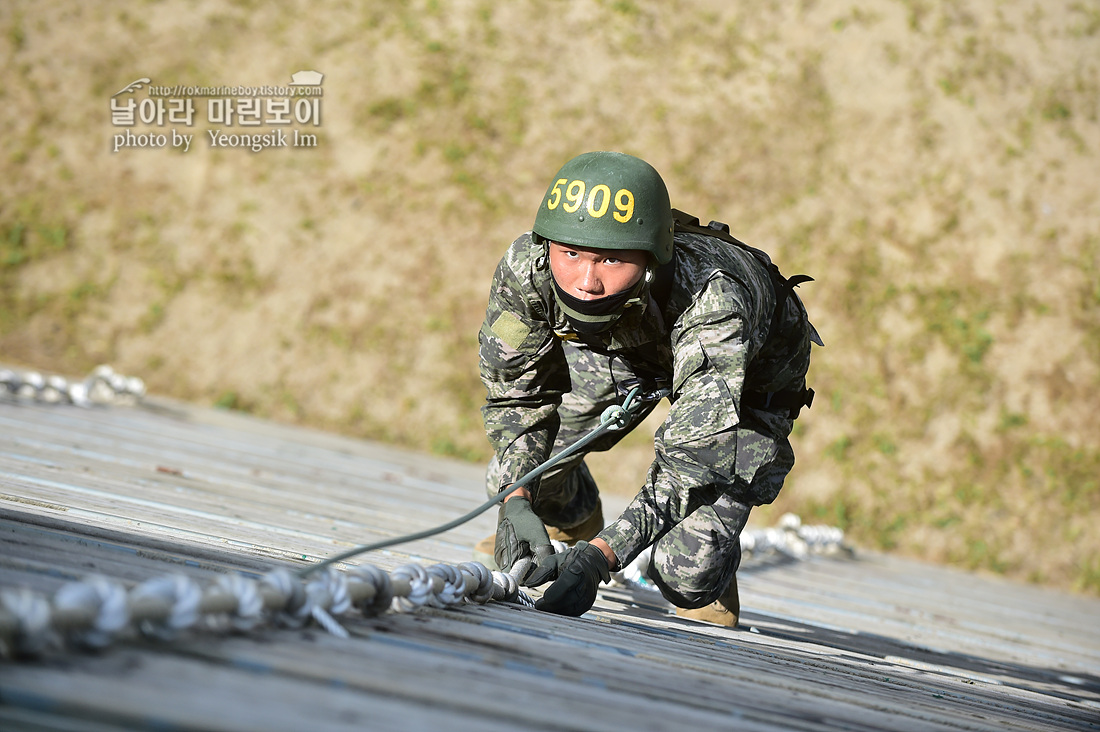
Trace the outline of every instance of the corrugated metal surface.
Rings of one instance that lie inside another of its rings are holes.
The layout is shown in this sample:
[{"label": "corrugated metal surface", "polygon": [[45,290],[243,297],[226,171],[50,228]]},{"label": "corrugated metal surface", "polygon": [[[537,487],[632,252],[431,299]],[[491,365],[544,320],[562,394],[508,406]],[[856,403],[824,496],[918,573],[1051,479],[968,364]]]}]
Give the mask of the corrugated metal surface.
[{"label": "corrugated metal surface", "polygon": [[[1100,729],[1100,602],[861,552],[854,558],[819,558],[804,562],[749,562],[740,574],[744,627],[734,631],[675,618],[659,597],[609,588],[586,617],[571,620],[503,604],[342,620],[353,637],[343,641],[318,630],[262,629],[240,637],[200,631],[168,644],[128,638],[97,654],[64,651],[30,662],[0,663],[0,729],[459,730],[529,729],[992,730]],[[177,571],[207,580],[220,571],[258,572],[332,554],[349,546],[432,526],[466,512],[482,500],[479,468],[232,414],[158,401],[142,408],[73,408],[0,400],[0,584],[50,591],[91,571],[132,582]],[[492,531],[491,515],[444,535],[362,559],[387,569],[415,560],[456,563],[469,559],[472,544]]]}]

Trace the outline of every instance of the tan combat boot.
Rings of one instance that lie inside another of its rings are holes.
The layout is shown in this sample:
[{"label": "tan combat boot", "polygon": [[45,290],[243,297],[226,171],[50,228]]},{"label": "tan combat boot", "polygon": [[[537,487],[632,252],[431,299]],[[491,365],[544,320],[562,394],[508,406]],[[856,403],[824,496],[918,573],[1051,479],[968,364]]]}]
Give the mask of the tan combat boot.
[{"label": "tan combat boot", "polygon": [[703,621],[729,627],[734,627],[738,625],[740,607],[736,574],[731,579],[726,591],[715,601],[705,606],[695,609],[676,608],[676,616]]},{"label": "tan combat boot", "polygon": [[590,541],[597,536],[604,526],[604,519],[602,511],[602,501],[598,499],[596,507],[590,517],[577,526],[567,529],[562,529],[550,526],[546,527],[550,539],[563,542],[570,547],[581,541]]},{"label": "tan combat boot", "polygon": [[496,535],[495,533],[477,542],[473,550],[473,560],[479,562],[484,565],[491,571],[496,571],[500,569],[495,560],[495,547]]}]

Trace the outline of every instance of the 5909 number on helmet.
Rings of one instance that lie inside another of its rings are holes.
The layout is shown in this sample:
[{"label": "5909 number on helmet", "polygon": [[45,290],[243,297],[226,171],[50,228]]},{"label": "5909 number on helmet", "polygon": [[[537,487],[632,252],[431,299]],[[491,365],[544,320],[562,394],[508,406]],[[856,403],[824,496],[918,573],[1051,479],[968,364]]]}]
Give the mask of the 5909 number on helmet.
[{"label": "5909 number on helmet", "polygon": [[[561,178],[556,181],[547,198],[546,205],[548,209],[553,210],[560,204],[565,212],[574,213],[580,208],[583,201],[589,215],[595,218],[603,217],[607,213],[612,197],[609,186],[601,183],[593,186],[585,202],[586,183],[582,180],[573,180],[566,185],[567,179]],[[615,210],[612,214],[615,220],[621,223],[628,223],[634,214],[634,193],[622,187],[614,194]],[[561,204],[563,185],[565,202]]]}]

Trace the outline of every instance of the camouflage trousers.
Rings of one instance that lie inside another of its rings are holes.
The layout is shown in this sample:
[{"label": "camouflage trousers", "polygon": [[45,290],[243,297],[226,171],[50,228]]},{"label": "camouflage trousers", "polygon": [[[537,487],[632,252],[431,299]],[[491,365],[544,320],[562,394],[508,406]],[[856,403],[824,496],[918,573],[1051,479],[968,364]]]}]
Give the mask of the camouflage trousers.
[{"label": "camouflage trousers", "polygon": [[[670,477],[671,471],[656,460],[643,487],[624,512],[599,534],[615,552],[623,566],[651,544],[654,548],[647,574],[671,603],[684,608],[702,607],[718,598],[729,584],[741,561],[740,536],[753,505],[773,500],[795,460],[787,438],[794,422],[782,415],[745,410],[746,421],[732,430],[736,434],[716,436],[715,463],[697,475],[687,474]],[[573,386],[558,409],[561,424],[552,453],[556,454],[597,428],[605,408],[623,401],[614,384],[632,376],[617,365],[613,378],[606,356],[566,342],[565,349]],[[599,491],[581,453],[570,457],[543,475],[534,493],[533,509],[546,525],[567,529],[584,523],[598,507]],[[648,416],[656,404],[644,407],[625,429],[608,432],[589,446],[588,451],[608,451]],[[495,495],[501,479],[499,466],[494,457],[486,473],[487,495]],[[663,427],[654,440],[659,455],[663,453]]]},{"label": "camouflage trousers", "polygon": [[[608,432],[589,445],[587,451],[569,457],[541,476],[538,486],[532,491],[534,495],[533,510],[549,526],[565,529],[576,527],[591,517],[599,502],[599,490],[584,460],[586,453],[608,451],[649,416],[657,403],[646,404],[625,428]],[[619,365],[613,377],[606,356],[566,342],[564,347],[571,380],[571,391],[565,394],[557,411],[561,423],[551,453],[556,455],[600,426],[602,413],[609,406],[622,404],[624,398],[616,393],[615,382],[633,377],[632,373],[622,373]],[[486,475],[486,490],[489,497],[496,495],[501,478],[499,464],[494,456],[489,465]]]}]

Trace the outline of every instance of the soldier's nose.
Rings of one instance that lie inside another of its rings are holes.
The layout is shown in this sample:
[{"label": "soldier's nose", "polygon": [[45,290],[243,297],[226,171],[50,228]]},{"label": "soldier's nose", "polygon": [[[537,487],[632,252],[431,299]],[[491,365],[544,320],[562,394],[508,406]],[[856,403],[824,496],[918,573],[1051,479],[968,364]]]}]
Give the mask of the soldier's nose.
[{"label": "soldier's nose", "polygon": [[593,296],[599,296],[603,290],[602,283],[594,270],[594,267],[588,266],[583,269],[577,284],[576,288],[580,293]]}]

